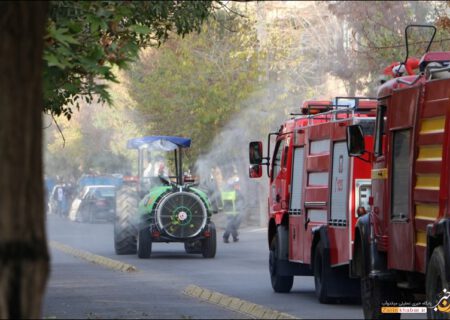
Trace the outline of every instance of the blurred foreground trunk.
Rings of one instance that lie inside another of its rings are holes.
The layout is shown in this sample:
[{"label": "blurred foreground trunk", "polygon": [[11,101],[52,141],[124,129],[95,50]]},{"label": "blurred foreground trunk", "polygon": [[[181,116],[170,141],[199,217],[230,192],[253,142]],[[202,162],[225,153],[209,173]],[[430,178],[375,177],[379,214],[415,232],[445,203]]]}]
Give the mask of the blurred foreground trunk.
[{"label": "blurred foreground trunk", "polygon": [[0,2],[0,9],[0,318],[41,318],[41,306],[49,269],[49,258],[46,239],[43,193],[42,152],[42,65],[43,40],[48,3],[42,2],[27,2]]}]

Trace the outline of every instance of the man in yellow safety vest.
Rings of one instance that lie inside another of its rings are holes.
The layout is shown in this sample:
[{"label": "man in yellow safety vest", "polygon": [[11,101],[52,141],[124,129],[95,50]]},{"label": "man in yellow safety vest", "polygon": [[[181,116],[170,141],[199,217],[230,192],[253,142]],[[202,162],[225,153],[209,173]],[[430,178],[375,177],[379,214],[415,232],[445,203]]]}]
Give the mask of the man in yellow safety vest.
[{"label": "man in yellow safety vest", "polygon": [[221,193],[221,198],[223,207],[222,210],[227,216],[227,224],[226,229],[223,235],[223,239],[225,243],[229,243],[229,236],[231,235],[235,243],[239,240],[238,235],[238,229],[241,222],[240,205],[241,201],[241,197],[238,184],[239,178],[234,178],[229,185],[232,184],[233,188],[231,190],[223,191]]}]

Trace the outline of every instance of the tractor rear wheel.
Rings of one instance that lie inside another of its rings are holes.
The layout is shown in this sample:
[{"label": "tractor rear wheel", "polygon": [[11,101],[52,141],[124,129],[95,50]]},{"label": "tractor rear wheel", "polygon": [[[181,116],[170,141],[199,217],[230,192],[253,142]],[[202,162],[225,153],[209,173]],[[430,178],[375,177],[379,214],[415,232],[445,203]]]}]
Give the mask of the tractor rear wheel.
[{"label": "tractor rear wheel", "polygon": [[123,186],[116,194],[116,209],[114,225],[114,245],[116,254],[120,255],[129,254],[135,254],[137,250],[137,230],[136,225],[134,222],[135,216],[138,206],[138,194],[131,186]]},{"label": "tractor rear wheel", "polygon": [[201,252],[204,258],[214,258],[216,254],[217,239],[216,230],[215,226],[213,222],[210,222],[209,230],[210,232],[210,237],[207,238],[202,240],[201,248]]}]

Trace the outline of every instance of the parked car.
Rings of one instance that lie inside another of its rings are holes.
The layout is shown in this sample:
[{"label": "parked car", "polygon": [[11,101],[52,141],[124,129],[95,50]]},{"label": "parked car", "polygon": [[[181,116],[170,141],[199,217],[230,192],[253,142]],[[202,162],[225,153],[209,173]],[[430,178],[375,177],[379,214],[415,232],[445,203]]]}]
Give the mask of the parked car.
[{"label": "parked car", "polygon": [[91,223],[101,221],[111,222],[114,220],[115,206],[115,186],[111,185],[93,185],[91,186],[85,186],[74,200],[69,213],[69,219],[73,221],[82,222],[89,222]]}]

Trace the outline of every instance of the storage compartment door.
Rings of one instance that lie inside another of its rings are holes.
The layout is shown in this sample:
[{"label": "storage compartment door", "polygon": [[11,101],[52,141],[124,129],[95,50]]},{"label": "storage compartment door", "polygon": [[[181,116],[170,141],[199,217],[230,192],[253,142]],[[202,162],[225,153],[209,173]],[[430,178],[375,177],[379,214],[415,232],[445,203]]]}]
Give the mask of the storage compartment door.
[{"label": "storage compartment door", "polygon": [[346,226],[349,207],[348,202],[349,162],[349,158],[347,152],[346,142],[338,142],[334,144],[333,151],[333,161],[331,187],[331,205],[330,224],[341,226]]},{"label": "storage compartment door", "polygon": [[303,199],[304,155],[304,147],[294,148],[292,167],[292,171],[290,197],[290,212],[289,210],[290,217],[289,221],[290,225],[290,242],[289,259],[293,261],[300,261],[301,258],[300,227],[302,223],[303,205]]}]

